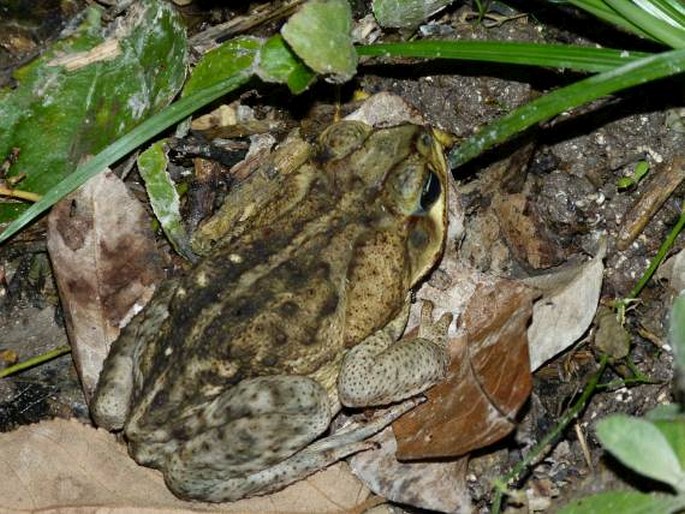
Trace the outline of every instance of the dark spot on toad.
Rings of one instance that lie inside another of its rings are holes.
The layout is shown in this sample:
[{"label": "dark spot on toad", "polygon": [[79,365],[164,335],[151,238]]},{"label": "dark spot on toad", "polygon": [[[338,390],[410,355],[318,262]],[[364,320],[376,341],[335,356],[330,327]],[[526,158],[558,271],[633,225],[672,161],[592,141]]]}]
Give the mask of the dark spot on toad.
[{"label": "dark spot on toad", "polygon": [[299,311],[299,306],[295,302],[291,301],[286,301],[280,306],[280,310],[281,314],[285,317],[290,318],[294,317]]}]

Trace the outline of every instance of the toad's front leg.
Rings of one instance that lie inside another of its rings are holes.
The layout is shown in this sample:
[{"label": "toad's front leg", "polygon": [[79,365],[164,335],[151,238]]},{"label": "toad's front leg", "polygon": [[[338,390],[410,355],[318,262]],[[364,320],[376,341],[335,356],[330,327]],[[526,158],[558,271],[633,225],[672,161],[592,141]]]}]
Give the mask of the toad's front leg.
[{"label": "toad's front leg", "polygon": [[409,315],[409,301],[402,312],[384,329],[378,331],[348,352],[343,361],[338,380],[338,390],[341,404],[351,407],[363,407],[389,404],[405,399],[422,392],[434,385],[445,376],[449,362],[447,350],[447,331],[453,316],[447,312],[435,323],[432,318],[433,303],[423,302],[418,337],[397,341],[404,330]]}]

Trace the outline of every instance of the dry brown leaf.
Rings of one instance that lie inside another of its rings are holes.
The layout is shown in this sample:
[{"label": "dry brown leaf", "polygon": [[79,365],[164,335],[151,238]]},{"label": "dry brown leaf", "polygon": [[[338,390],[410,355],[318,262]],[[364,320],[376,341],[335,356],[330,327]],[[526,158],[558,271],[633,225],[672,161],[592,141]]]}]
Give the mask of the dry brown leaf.
[{"label": "dry brown leaf", "polygon": [[94,388],[110,343],[118,336],[119,328],[131,315],[131,310],[145,304],[154,291],[154,286],[163,276],[148,217],[140,204],[129,192],[121,180],[110,171],[98,175],[56,205],[52,210],[48,219],[48,248],[60,294],[74,356],[87,398]]},{"label": "dry brown leaf", "polygon": [[98,511],[132,512],[145,507],[147,512],[203,512],[210,511],[251,513],[340,512],[349,511],[369,501],[369,492],[350,472],[346,464],[339,464],[274,494],[233,503],[217,505],[179,500],[168,491],[159,472],[138,465],[126,455],[125,447],[116,441],[116,437],[103,430],[97,430],[75,421],[54,420],[24,427],[15,431],[0,435],[0,466],[4,471],[0,487],[3,509],[49,512],[91,512],[97,507]]},{"label": "dry brown leaf", "polygon": [[548,235],[540,216],[532,210],[529,204],[529,195],[522,193],[508,194],[496,193],[492,201],[492,208],[498,218],[501,233],[517,262],[524,263],[534,269],[546,269],[557,265],[563,262],[563,251]]},{"label": "dry brown leaf", "polygon": [[459,456],[493,443],[510,433],[515,428],[514,417],[529,395],[532,385],[529,363],[526,327],[531,316],[533,293],[520,283],[500,279],[493,284],[482,284],[470,298],[462,320],[468,337],[452,339],[450,349],[452,360],[447,378],[426,393],[428,400],[393,424],[398,443],[398,459],[412,459]]},{"label": "dry brown leaf", "polygon": [[569,347],[583,335],[592,323],[600,297],[604,268],[603,259],[606,253],[606,245],[603,245],[592,260],[561,272],[535,277],[527,281],[530,285],[534,285],[543,291],[543,296],[534,306],[532,323],[528,329],[530,347],[531,370],[535,370],[544,363]]}]

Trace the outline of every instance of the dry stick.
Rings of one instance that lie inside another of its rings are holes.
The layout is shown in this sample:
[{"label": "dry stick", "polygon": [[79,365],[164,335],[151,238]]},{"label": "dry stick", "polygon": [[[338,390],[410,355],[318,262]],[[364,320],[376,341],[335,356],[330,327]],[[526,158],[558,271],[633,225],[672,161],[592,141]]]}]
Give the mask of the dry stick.
[{"label": "dry stick", "polygon": [[7,187],[0,186],[0,196],[4,196],[16,198],[30,201],[35,202],[39,200],[41,196],[35,193],[26,191],[19,190]]}]

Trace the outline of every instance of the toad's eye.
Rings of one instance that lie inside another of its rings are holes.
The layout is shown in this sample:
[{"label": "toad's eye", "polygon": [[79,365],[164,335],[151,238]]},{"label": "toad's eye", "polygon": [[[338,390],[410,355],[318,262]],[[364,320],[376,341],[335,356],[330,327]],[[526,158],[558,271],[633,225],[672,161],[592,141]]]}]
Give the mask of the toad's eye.
[{"label": "toad's eye", "polygon": [[434,205],[439,198],[441,193],[441,184],[439,179],[430,169],[426,175],[421,194],[420,201],[421,209],[426,212]]}]

